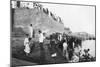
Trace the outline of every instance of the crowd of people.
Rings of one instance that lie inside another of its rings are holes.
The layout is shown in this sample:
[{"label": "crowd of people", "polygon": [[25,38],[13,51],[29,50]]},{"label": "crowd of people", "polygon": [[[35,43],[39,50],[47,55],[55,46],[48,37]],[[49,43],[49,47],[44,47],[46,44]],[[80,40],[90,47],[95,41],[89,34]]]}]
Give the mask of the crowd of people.
[{"label": "crowd of people", "polygon": [[[60,33],[53,33],[48,37],[46,37],[46,33],[45,33],[40,30],[38,32],[38,40],[40,48],[42,51],[44,49],[43,44],[44,44],[44,40],[46,40],[46,39],[50,41],[49,46],[52,50],[56,50],[55,49],[55,48],[59,48],[59,50],[61,50],[62,55],[66,60],[66,61],[70,62],[74,62],[87,61],[92,61],[93,60],[93,57],[89,54],[89,50],[91,49],[85,49],[83,54],[82,52],[82,40],[75,37],[69,36],[67,34],[63,33],[64,34]],[[25,49],[24,50],[27,56],[30,54],[31,50],[30,44],[32,39],[33,37],[34,39],[34,34],[35,34],[33,30],[32,24],[31,23],[29,27],[30,31],[30,34],[26,34],[26,36],[24,42]],[[57,56],[57,52],[55,51],[53,51],[55,52],[51,54],[51,57],[56,57]],[[43,55],[42,53],[41,55]],[[92,57],[92,60],[91,59]]]}]

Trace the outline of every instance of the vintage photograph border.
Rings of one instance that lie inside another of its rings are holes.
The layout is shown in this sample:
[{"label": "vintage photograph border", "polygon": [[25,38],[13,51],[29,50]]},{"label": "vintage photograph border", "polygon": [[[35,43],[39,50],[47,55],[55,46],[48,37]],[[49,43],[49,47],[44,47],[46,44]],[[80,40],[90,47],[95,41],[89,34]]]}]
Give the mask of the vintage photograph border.
[{"label": "vintage photograph border", "polygon": [[[94,7],[95,8],[95,56],[96,56],[96,47],[98,46],[96,45],[96,5],[88,5],[89,4],[57,3],[57,2],[42,2],[42,1],[21,1],[21,2],[36,2],[36,3],[46,3],[46,4],[59,4],[59,5],[89,6],[89,7]],[[12,38],[11,35],[12,35],[12,10],[11,10],[12,8],[11,8],[11,1],[13,1],[13,0],[10,0],[10,66],[12,66],[12,55],[11,54],[12,54],[12,48],[11,47],[13,47],[11,45]],[[85,63],[85,62],[75,62],[75,63]],[[44,64],[44,65],[52,65],[52,64]],[[59,63],[59,64],[66,64],[66,63]],[[30,66],[36,66],[36,65],[30,65]],[[92,62],[96,62],[96,60]],[[72,64],[71,62],[70,64]],[[92,63],[90,62],[90,63]],[[19,1],[20,1],[20,0]],[[97,57],[96,57],[97,58]],[[58,63],[57,64],[58,64]],[[39,65],[40,66],[40,65]]]}]

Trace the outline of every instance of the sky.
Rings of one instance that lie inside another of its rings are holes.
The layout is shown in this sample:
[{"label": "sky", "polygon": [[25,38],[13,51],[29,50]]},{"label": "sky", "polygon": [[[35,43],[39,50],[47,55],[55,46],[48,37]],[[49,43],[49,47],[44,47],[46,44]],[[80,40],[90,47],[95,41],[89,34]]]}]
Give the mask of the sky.
[{"label": "sky", "polygon": [[69,27],[70,28],[72,32],[86,32],[90,34],[94,34],[95,36],[95,7],[91,6],[81,6],[77,5],[79,6],[73,5],[68,5],[54,4],[40,3],[42,4],[44,8],[48,8],[49,10],[50,11],[56,15],[56,16],[60,16],[62,19],[65,27]]}]

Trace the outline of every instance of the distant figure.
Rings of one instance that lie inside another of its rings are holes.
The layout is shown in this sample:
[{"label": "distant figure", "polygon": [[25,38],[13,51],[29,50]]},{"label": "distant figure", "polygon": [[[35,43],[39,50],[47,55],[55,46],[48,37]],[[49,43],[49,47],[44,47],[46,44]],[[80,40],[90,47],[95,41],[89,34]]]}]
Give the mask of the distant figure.
[{"label": "distant figure", "polygon": [[26,34],[26,38],[24,39],[24,43],[25,49],[24,50],[27,56],[28,54],[29,56],[30,50],[30,46],[29,48],[31,37],[30,39],[28,34]]},{"label": "distant figure", "polygon": [[41,32],[43,31],[39,31],[39,43],[42,44],[43,44],[43,42],[45,38],[43,33]]},{"label": "distant figure", "polygon": [[73,53],[72,60],[70,61],[75,62],[79,62],[79,56],[75,53]]},{"label": "distant figure", "polygon": [[91,56],[92,57],[89,53],[90,49],[84,49],[85,54],[83,54],[83,56],[85,60],[86,61],[90,61]]},{"label": "distant figure", "polygon": [[31,23],[29,27],[30,34],[30,38],[34,37],[33,36],[33,25]]},{"label": "distant figure", "polygon": [[58,37],[58,40],[61,41],[62,39],[62,37],[61,33]]},{"label": "distant figure", "polygon": [[43,46],[43,42],[45,38],[41,30],[39,30],[39,39],[40,51],[41,51],[40,54],[40,60],[43,61],[45,60],[45,54]]},{"label": "distant figure", "polygon": [[80,47],[75,47],[74,49],[74,53],[78,55],[79,56],[80,55],[80,51],[82,51],[78,48]]},{"label": "distant figure", "polygon": [[72,59],[74,49],[73,48],[73,40],[70,36],[67,42],[68,42],[68,48],[69,60],[71,60],[71,57]]},{"label": "distant figure", "polygon": [[68,48],[67,50],[68,46],[67,42],[68,41],[64,40],[63,47],[63,56],[66,57],[67,61],[69,57],[68,54],[68,50],[67,52]]}]

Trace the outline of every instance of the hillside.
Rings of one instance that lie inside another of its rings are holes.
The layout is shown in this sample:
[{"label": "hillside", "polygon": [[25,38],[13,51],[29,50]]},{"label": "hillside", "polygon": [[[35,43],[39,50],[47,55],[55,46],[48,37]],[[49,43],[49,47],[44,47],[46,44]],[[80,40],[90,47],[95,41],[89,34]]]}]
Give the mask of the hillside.
[{"label": "hillside", "polygon": [[[52,12],[48,12],[50,11],[46,8],[43,8],[43,6],[40,10],[39,7],[36,8],[31,9],[27,8],[17,8],[13,9],[14,11],[13,10],[14,14],[13,16],[14,18],[14,22],[13,20],[14,25],[13,28],[14,26],[13,30],[14,28],[13,32],[14,36],[23,36],[26,34],[24,33],[29,33],[29,28],[27,27],[31,24],[33,24],[33,27],[36,31],[36,33],[38,29],[39,31],[39,29],[43,31],[47,32],[48,35],[54,32],[59,32],[60,33],[64,32],[70,36],[76,37],[79,38],[87,39],[92,38],[96,38],[94,36],[87,33],[82,33],[80,32],[74,33],[69,29],[71,28],[68,28],[64,27],[64,25],[62,21],[59,22],[57,21],[56,20],[53,16],[54,16]],[[51,14],[48,14],[49,13]]]},{"label": "hillside", "polygon": [[21,8],[17,8],[15,9],[14,18],[14,27],[19,27],[23,28],[23,29],[27,34],[29,30],[28,27],[32,22],[34,29],[41,29],[43,31],[48,31],[48,33],[57,32],[63,32],[64,31],[64,27],[63,23],[60,23],[56,21],[51,17],[47,15],[47,14],[42,11],[44,10],[40,10],[36,8],[32,9]]}]

